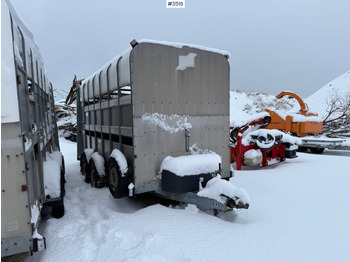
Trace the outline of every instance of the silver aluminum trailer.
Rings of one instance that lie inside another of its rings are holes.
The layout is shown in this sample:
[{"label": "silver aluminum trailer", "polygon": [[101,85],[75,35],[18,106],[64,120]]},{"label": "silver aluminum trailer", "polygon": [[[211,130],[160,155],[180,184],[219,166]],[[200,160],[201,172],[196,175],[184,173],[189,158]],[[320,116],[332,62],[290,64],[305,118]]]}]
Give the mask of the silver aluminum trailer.
[{"label": "silver aluminum trailer", "polygon": [[[17,254],[39,251],[45,249],[45,238],[39,235],[37,231],[40,220],[40,213],[44,205],[51,205],[54,217],[61,217],[64,213],[63,197],[64,191],[64,165],[62,156],[59,152],[59,145],[52,88],[45,72],[43,62],[38,49],[34,42],[32,34],[21,21],[13,8],[7,0],[1,0],[1,7],[1,69],[2,73],[1,82],[1,212],[1,256],[5,257]],[[59,180],[58,191],[46,193],[48,189],[45,182],[53,176]],[[44,170],[44,166],[49,160],[54,161],[56,169],[52,167],[52,173]],[[51,160],[52,154],[56,155],[56,160]]]},{"label": "silver aluminum trailer", "polygon": [[[188,155],[195,149],[199,151],[213,151],[221,157],[222,163],[217,168],[222,178],[230,178],[229,143],[229,70],[228,53],[208,48],[146,40],[139,43],[133,39],[130,48],[83,81],[78,94],[77,114],[78,136],[77,156],[81,164],[81,170],[86,182],[91,182],[94,187],[102,187],[107,183],[113,196],[119,198],[141,194],[147,192],[154,192],[164,197],[222,210],[232,208],[212,200],[200,198],[195,194],[199,186],[199,179],[209,180],[214,174],[201,174],[185,177],[179,177],[169,174],[160,173],[162,161],[168,156],[174,157]],[[116,148],[126,159],[129,172],[122,172],[120,165],[111,155]],[[102,157],[105,163],[105,170],[100,175],[97,167],[100,161],[90,156],[95,151]]]},{"label": "silver aluminum trailer", "polygon": [[332,150],[350,150],[350,146],[349,142],[346,142],[346,139],[338,138],[317,137],[312,137],[308,136],[310,137],[305,137],[301,138],[302,143],[299,147],[299,150],[304,151],[308,150],[308,149],[313,153],[319,154],[323,152],[325,148]]}]

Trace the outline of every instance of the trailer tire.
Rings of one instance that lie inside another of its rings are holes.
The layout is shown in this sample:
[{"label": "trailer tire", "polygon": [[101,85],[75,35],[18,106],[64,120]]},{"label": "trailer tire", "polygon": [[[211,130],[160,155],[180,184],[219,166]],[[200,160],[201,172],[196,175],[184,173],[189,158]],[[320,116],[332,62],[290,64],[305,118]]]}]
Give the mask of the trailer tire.
[{"label": "trailer tire", "polygon": [[118,199],[121,198],[126,197],[127,193],[127,175],[123,176],[120,170],[120,168],[117,162],[114,158],[110,158],[108,161],[108,185],[110,192],[111,193],[113,197]]},{"label": "trailer tire", "polygon": [[83,153],[80,158],[80,166],[82,175],[85,177],[85,181],[86,183],[90,183],[90,166],[87,160],[86,155],[87,154]]},{"label": "trailer tire", "polygon": [[64,205],[62,204],[63,205],[52,206],[52,216],[57,219],[62,218],[64,215]]},{"label": "trailer tire", "polygon": [[106,180],[100,176],[96,167],[96,165],[92,157],[89,163],[89,172],[90,170],[89,176],[90,182],[92,187],[99,188],[103,188],[105,184],[104,180]]},{"label": "trailer tire", "polygon": [[63,217],[65,212],[64,205],[63,196],[62,199],[58,201],[56,202],[58,203],[53,204],[51,207],[51,213],[54,218],[58,219]]},{"label": "trailer tire", "polygon": [[63,198],[65,195],[65,182],[66,184],[65,175],[65,163],[63,155],[62,154],[62,159],[61,174],[61,179],[60,181],[61,185],[60,183],[61,189],[61,197]]},{"label": "trailer tire", "polygon": [[319,154],[323,153],[324,149],[325,148],[310,148],[311,153],[318,154]]},{"label": "trailer tire", "polygon": [[299,146],[298,149],[299,152],[308,152],[306,151],[310,148],[306,147]]}]

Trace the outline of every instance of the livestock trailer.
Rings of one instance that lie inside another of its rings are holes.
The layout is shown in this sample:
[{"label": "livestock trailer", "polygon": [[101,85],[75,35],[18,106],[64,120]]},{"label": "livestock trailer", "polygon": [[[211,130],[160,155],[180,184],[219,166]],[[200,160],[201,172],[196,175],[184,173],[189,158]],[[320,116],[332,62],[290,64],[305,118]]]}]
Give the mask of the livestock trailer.
[{"label": "livestock trailer", "polygon": [[38,48],[35,44],[31,33],[18,17],[14,9],[7,0],[1,0],[1,74],[1,208],[1,256],[5,257],[21,253],[33,252],[45,249],[45,239],[37,231],[40,220],[40,214],[44,205],[52,206],[52,213],[54,217],[61,217],[64,213],[63,195],[64,191],[64,167],[63,158],[60,152],[57,130],[52,86],[44,70],[44,65]]},{"label": "livestock trailer", "polygon": [[[227,201],[223,204],[210,200],[206,202],[195,193],[209,180],[219,173],[222,178],[228,179],[231,175],[230,171],[229,132],[229,54],[224,51],[197,46],[175,43],[159,42],[151,40],[138,41],[132,40],[130,48],[109,62],[95,73],[83,81],[78,93],[77,116],[78,133],[77,138],[77,156],[81,164],[81,170],[86,182],[91,182],[92,186],[101,187],[106,183],[114,197],[119,198],[152,192],[167,198],[193,203],[207,207],[215,207],[219,210],[227,210]],[[239,202],[241,206],[247,207],[246,203]],[[238,196],[236,202],[238,207]]]}]

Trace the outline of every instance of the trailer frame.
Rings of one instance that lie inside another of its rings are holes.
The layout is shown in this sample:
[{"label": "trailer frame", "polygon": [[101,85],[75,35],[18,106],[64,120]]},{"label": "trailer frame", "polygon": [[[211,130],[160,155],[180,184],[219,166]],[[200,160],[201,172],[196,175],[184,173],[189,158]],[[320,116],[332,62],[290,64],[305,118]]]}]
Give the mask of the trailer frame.
[{"label": "trailer frame", "polygon": [[[196,146],[218,154],[222,157],[221,177],[228,178],[233,174],[230,172],[229,147],[229,73],[228,52],[190,45],[160,42],[148,40],[138,42],[133,40],[130,48],[112,60],[82,82],[77,95],[77,124],[78,134],[77,157],[81,162],[82,169],[95,164],[85,150],[92,149],[104,158],[106,181],[109,186],[117,179],[120,194],[111,194],[116,197],[128,197],[148,192],[154,192],[164,197],[174,199],[174,194],[163,193],[161,180],[163,175],[160,169],[163,160],[168,156],[176,157],[190,154],[191,148]],[[111,163],[111,152],[117,149],[124,155],[128,165],[128,173],[112,172],[118,178],[108,179],[110,167],[120,163]],[[180,200],[195,199],[184,194],[175,198]],[[200,177],[206,174],[198,174],[194,182],[198,189]],[[90,170],[82,170],[82,173],[95,176]],[[220,166],[211,174],[215,177]],[[93,181],[87,177],[86,181]]]}]

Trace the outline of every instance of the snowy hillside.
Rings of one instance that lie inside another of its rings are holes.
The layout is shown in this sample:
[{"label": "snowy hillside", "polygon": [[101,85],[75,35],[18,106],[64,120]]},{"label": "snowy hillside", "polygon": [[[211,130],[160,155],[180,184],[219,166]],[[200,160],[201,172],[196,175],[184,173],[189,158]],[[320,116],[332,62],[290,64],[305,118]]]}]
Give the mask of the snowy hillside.
[{"label": "snowy hillside", "polygon": [[347,72],[335,79],[330,82],[321,88],[305,100],[305,101],[311,109],[311,111],[317,113],[324,118],[327,114],[326,110],[333,96],[337,96],[343,98],[350,95],[350,71]]}]

